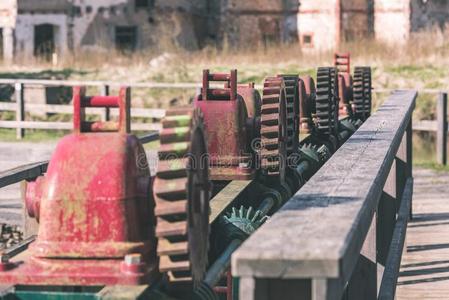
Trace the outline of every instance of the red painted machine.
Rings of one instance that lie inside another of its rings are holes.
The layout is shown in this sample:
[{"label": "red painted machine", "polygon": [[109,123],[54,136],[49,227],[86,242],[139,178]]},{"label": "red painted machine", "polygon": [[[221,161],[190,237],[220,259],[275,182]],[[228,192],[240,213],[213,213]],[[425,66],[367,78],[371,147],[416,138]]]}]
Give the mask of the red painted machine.
[{"label": "red painted machine", "polygon": [[[208,148],[210,156],[211,180],[241,180],[254,178],[257,170],[261,170],[264,175],[279,177],[282,182],[285,176],[288,138],[287,109],[287,101],[283,77],[269,77],[265,79],[262,98],[254,88],[254,84],[242,85],[237,85],[237,71],[233,70],[227,74],[220,73],[212,74],[207,70],[203,70],[203,85],[201,94],[195,100],[194,105],[202,111],[208,138]],[[224,88],[210,88],[210,82],[224,82]]]},{"label": "red painted machine", "polygon": [[340,103],[339,106],[339,112],[340,118],[354,117],[363,121],[367,119],[371,114],[372,98],[371,67],[354,67],[354,76],[351,76],[350,53],[337,54],[337,52],[334,56],[334,65],[338,72],[338,82]]},{"label": "red painted machine", "polygon": [[[40,223],[38,236],[26,251],[8,261],[0,263],[0,282],[4,284],[51,285],[79,285],[86,286],[119,284],[136,285],[154,281],[158,275],[155,229],[154,203],[151,191],[150,174],[144,150],[136,136],[130,134],[130,100],[129,89],[121,88],[119,96],[86,97],[84,88],[74,88],[73,102],[74,106],[74,133],[63,138],[58,144],[49,164],[47,173],[28,185],[26,196],[26,206],[30,215],[36,217]],[[85,107],[117,107],[121,113],[118,122],[87,122],[84,117]]]},{"label": "red painted machine", "polygon": [[340,54],[336,53],[334,56],[334,65],[338,72],[338,76],[339,96],[340,100],[339,105],[339,114],[340,118],[348,117],[352,115],[351,103],[350,102],[353,97],[352,93],[353,87],[353,80],[351,74],[350,57],[350,53],[344,53]]}]

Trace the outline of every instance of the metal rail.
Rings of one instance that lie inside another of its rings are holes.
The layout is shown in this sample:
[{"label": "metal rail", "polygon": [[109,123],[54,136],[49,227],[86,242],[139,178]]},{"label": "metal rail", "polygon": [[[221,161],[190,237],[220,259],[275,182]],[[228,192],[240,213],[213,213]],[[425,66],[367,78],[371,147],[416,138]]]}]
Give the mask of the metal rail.
[{"label": "metal rail", "polygon": [[[232,274],[240,279],[240,299],[320,299],[377,299],[378,295],[387,295],[396,285],[398,260],[402,249],[401,243],[404,221],[410,211],[412,187],[411,181],[412,157],[411,147],[412,129],[411,121],[417,93],[410,91],[396,91],[391,96],[305,185],[262,227],[246,241],[232,256]],[[377,288],[384,275],[391,285],[384,284],[379,294]],[[396,207],[401,207],[398,219]]]},{"label": "metal rail", "polygon": [[[31,180],[41,175],[46,172],[48,164],[48,160],[24,165],[12,169],[0,172],[0,188],[16,183],[20,182],[24,180]],[[139,137],[139,139],[143,144],[151,142],[159,139],[159,132],[153,132]]]}]

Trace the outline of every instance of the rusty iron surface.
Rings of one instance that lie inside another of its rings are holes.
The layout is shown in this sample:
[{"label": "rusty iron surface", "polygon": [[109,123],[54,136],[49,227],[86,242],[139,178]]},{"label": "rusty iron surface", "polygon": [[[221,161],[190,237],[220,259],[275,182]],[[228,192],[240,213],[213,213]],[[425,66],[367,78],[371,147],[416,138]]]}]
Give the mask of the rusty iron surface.
[{"label": "rusty iron surface", "polygon": [[[204,116],[204,121],[208,142],[208,149],[210,157],[211,180],[246,180],[254,178],[255,173],[250,164],[254,157],[250,148],[250,144],[252,139],[251,135],[255,130],[250,126],[255,126],[248,114],[248,110],[244,99],[237,92],[237,71],[233,70],[228,74],[210,74],[208,70],[203,71],[203,84],[202,93],[194,100],[194,106],[200,109]],[[209,88],[209,81],[225,81],[224,87],[220,89],[213,89]]]},{"label": "rusty iron surface", "polygon": [[154,183],[154,196],[156,204],[155,213],[157,217],[156,234],[158,238],[158,246],[157,251],[160,261],[159,269],[167,274],[171,284],[187,283],[197,287],[203,279],[207,264],[207,256],[209,241],[209,201],[211,194],[211,185],[209,181],[209,163],[207,153],[207,145],[204,132],[201,110],[190,107],[189,108],[168,110],[166,116],[162,121],[161,144],[159,155],[160,162]]},{"label": "rusty iron surface", "polygon": [[[36,239],[23,254],[0,264],[0,282],[12,284],[66,285],[140,284],[158,276],[156,250],[154,203],[151,191],[151,177],[144,149],[137,137],[126,133],[127,126],[120,123],[119,132],[80,133],[82,118],[81,109],[81,101],[87,101],[80,97],[81,89],[75,89],[74,98],[74,107],[78,112],[78,118],[75,122],[75,132],[61,139],[52,156],[46,173],[28,186],[26,205],[29,214],[38,218],[40,223],[38,235]],[[91,97],[88,104],[97,106],[114,104],[110,101],[115,101],[120,108],[120,120],[126,120],[126,115],[129,110],[129,101],[125,100],[126,89],[122,89],[121,97],[111,98]],[[126,262],[131,258],[139,258]]]}]

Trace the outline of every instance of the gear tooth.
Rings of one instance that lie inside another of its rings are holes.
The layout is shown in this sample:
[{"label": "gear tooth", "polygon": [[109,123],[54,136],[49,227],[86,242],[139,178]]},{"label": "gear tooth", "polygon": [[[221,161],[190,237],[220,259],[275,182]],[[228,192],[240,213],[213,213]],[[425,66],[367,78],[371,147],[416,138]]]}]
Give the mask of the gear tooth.
[{"label": "gear tooth", "polygon": [[246,218],[250,219],[251,218],[252,210],[253,212],[253,208],[251,205],[247,211]]},{"label": "gear tooth", "polygon": [[283,159],[287,156],[287,149],[290,142],[288,138],[291,131],[288,130],[289,121],[287,114],[287,108],[284,79],[280,77],[269,77],[265,79],[262,99],[261,116],[261,147],[260,151],[261,163],[261,167],[264,171],[266,175],[273,176],[279,176],[283,178],[285,171],[285,165],[279,159],[269,162],[266,157],[277,157]]},{"label": "gear tooth", "polygon": [[237,217],[237,211],[235,207],[233,207],[232,210],[231,217]]},{"label": "gear tooth", "polygon": [[[197,212],[189,213],[192,203],[190,196],[208,189],[209,183],[208,171],[202,177],[202,182],[198,186],[190,187],[189,176],[189,160],[185,156],[189,151],[193,154],[198,153],[202,155],[207,154],[207,148],[200,145],[206,145],[206,142],[192,144],[193,137],[198,138],[199,133],[204,140],[204,134],[202,130],[202,115],[198,109],[189,108],[185,109],[168,110],[166,117],[162,120],[163,127],[161,134],[161,144],[158,154],[160,159],[153,187],[153,196],[155,200],[156,234],[160,241],[157,248],[160,264],[160,272],[167,272],[171,284],[179,281],[192,283],[193,287],[201,282],[205,274],[207,263],[209,224],[205,222],[203,216],[209,213],[208,200]],[[193,251],[202,253],[204,257],[194,258],[189,255]],[[190,238],[191,234],[198,237],[192,242]],[[200,191],[188,191],[189,188],[196,189],[203,189]],[[199,220],[192,224],[190,220]]]},{"label": "gear tooth", "polygon": [[254,214],[252,218],[251,219],[252,222],[255,222],[261,213],[258,209]]}]

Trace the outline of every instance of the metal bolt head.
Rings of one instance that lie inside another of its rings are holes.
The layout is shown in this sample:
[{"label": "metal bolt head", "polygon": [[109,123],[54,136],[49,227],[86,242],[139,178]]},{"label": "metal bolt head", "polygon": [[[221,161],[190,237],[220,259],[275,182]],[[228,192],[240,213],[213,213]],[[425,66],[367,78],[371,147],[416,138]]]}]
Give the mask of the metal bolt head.
[{"label": "metal bolt head", "polygon": [[142,255],[137,253],[133,254],[129,254],[125,255],[124,262],[125,260],[125,264],[130,265],[137,265],[141,263],[142,259]]}]

